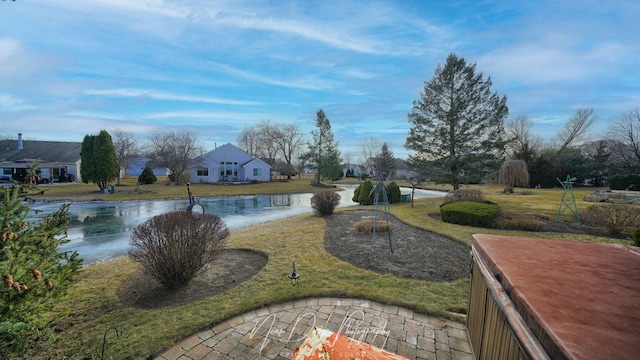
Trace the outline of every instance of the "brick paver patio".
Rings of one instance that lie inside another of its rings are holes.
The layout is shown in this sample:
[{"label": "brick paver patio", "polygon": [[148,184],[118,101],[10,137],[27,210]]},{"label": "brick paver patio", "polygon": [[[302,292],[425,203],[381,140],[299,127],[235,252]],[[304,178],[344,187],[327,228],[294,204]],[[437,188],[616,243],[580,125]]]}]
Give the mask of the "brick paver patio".
[{"label": "brick paver patio", "polygon": [[383,304],[368,300],[333,298],[313,298],[274,305],[240,315],[189,337],[165,351],[155,359],[170,360],[233,359],[290,359],[293,353],[313,327],[323,328],[401,355],[409,359],[466,360],[473,360],[465,325],[452,321],[419,314],[405,308]]}]

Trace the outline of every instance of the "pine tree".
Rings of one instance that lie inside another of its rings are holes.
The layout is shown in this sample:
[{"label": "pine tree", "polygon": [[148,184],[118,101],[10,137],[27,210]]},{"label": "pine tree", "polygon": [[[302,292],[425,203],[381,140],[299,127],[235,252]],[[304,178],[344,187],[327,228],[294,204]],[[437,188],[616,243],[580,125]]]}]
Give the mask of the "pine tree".
[{"label": "pine tree", "polygon": [[378,153],[375,159],[374,166],[375,176],[383,179],[387,179],[391,177],[395,172],[397,167],[395,159],[392,151],[388,147],[386,141],[382,146],[380,153]]},{"label": "pine tree", "polygon": [[40,335],[46,332],[46,325],[54,318],[51,310],[54,305],[53,299],[65,293],[67,289],[74,281],[82,262],[77,253],[59,252],[60,246],[68,241],[65,237],[66,226],[69,221],[67,216],[69,204],[62,205],[58,210],[46,216],[38,222],[26,221],[31,209],[24,201],[28,193],[26,187],[17,185],[12,187],[2,187],[0,194],[0,273],[4,281],[0,285],[0,354],[11,351],[23,351],[31,337]]},{"label": "pine tree", "polygon": [[111,136],[106,130],[101,130],[98,135],[86,135],[82,142],[81,151],[81,165],[80,169],[82,181],[85,183],[93,182],[98,186],[101,192],[108,188],[109,183],[119,176],[119,167],[117,158]]},{"label": "pine tree", "polygon": [[312,142],[308,146],[308,151],[304,156],[310,169],[316,170],[316,183],[320,184],[322,178],[330,179],[332,180],[338,178],[342,172],[339,155],[338,143],[334,141],[334,136],[331,129],[331,125],[323,110],[317,110],[316,127],[312,132]]},{"label": "pine tree", "polygon": [[450,54],[444,67],[438,66],[432,79],[426,83],[419,100],[414,101],[412,111],[408,116],[412,126],[405,145],[407,149],[417,151],[409,159],[419,160],[426,159],[443,170],[444,180],[452,185],[455,191],[459,188],[462,174],[481,177],[499,168],[505,145],[504,120],[508,114],[506,98],[490,91],[492,83],[490,78],[484,80],[482,73],[476,74],[476,64],[468,65],[463,58],[459,58],[454,54]]}]

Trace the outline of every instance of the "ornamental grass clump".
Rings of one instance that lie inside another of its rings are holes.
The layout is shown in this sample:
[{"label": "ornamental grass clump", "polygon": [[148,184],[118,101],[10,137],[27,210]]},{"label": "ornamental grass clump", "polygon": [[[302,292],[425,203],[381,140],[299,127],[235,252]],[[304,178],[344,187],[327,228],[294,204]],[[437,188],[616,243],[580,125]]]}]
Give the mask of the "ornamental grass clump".
[{"label": "ornamental grass clump", "polygon": [[333,191],[322,191],[315,193],[311,199],[311,206],[317,214],[323,216],[332,214],[339,203],[340,203],[341,197],[340,195]]},{"label": "ornamental grass clump", "polygon": [[640,227],[640,210],[637,206],[624,204],[605,204],[601,205],[592,205],[580,213],[581,220],[586,226],[601,227],[607,229],[609,235],[618,236],[624,233],[631,234],[633,230]]},{"label": "ornamental grass clump", "polygon": [[[355,229],[359,232],[365,232],[372,233],[374,230],[374,221],[369,219],[367,220],[363,220],[358,222],[354,224]],[[375,223],[375,232],[387,232],[391,231],[391,225],[388,221],[376,220]]]},{"label": "ornamental grass clump", "polygon": [[165,288],[171,290],[185,285],[199,273],[207,263],[211,262],[216,254],[221,250],[229,236],[229,231],[223,221],[217,215],[203,214],[196,214],[185,211],[178,211],[156,216],[148,220],[134,229],[131,236],[130,244],[132,248],[129,252],[129,256],[142,265],[146,271],[158,281]]},{"label": "ornamental grass clump", "polygon": [[448,204],[458,202],[474,202],[483,203],[485,200],[482,191],[477,189],[458,189],[450,193],[445,196],[444,204]]}]

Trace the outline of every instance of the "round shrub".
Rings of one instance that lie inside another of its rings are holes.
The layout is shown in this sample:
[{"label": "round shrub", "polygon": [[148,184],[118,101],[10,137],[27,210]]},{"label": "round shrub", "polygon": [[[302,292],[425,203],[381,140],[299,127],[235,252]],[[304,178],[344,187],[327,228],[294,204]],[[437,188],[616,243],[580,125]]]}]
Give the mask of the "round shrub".
[{"label": "round shrub", "polygon": [[136,261],[142,264],[145,270],[167,289],[173,289],[187,284],[208,263],[212,261],[215,255],[224,245],[229,235],[229,231],[223,221],[217,215],[203,214],[196,214],[185,211],[177,211],[156,216],[139,225],[133,230],[130,241],[131,249],[128,254]]},{"label": "round shrub", "polygon": [[360,185],[359,189],[360,189],[359,193],[358,202],[361,205],[371,205],[373,204],[374,196],[372,193],[373,185],[371,181],[370,180],[366,180]]},{"label": "round shrub", "polygon": [[359,195],[362,185],[361,183],[354,191],[354,193],[352,199],[353,202],[358,202],[359,198]]},{"label": "round shrub", "polygon": [[401,202],[401,192],[399,187],[396,183],[392,181],[387,185],[386,189],[389,203],[397,203]]},{"label": "round shrub", "polygon": [[151,184],[156,182],[157,178],[150,167],[145,167],[142,172],[138,177],[138,183],[143,184]]},{"label": "round shrub", "polygon": [[489,202],[480,203],[476,202],[455,202],[448,204],[444,204],[440,206],[440,210],[442,221],[456,224],[479,227],[491,227],[494,221],[500,212],[500,206],[497,204]]},{"label": "round shrub", "polygon": [[314,194],[311,199],[311,205],[315,212],[321,216],[334,214],[333,213],[341,199],[340,195],[333,191],[321,191]]}]

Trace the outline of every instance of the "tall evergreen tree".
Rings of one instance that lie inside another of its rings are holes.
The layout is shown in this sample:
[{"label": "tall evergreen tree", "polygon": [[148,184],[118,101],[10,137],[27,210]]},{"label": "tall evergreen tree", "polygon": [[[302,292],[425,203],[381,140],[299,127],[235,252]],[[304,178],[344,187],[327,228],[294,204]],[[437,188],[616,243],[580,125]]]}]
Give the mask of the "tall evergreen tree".
[{"label": "tall evergreen tree", "polygon": [[81,165],[80,169],[82,181],[85,183],[93,182],[98,186],[101,192],[108,188],[109,183],[119,176],[119,168],[118,161],[112,139],[107,130],[101,130],[98,135],[86,135],[81,146]]},{"label": "tall evergreen tree", "polygon": [[316,129],[312,130],[312,141],[308,146],[308,151],[304,156],[307,161],[307,166],[316,171],[316,183],[320,184],[322,178],[333,179],[339,177],[342,171],[340,163],[338,144],[334,139],[330,122],[323,110],[319,109],[316,114]]},{"label": "tall evergreen tree", "polygon": [[373,175],[377,177],[381,177],[384,179],[391,177],[395,172],[397,167],[395,158],[392,151],[388,147],[386,141],[382,146],[381,151],[377,155],[375,159],[374,168],[375,174]]},{"label": "tall evergreen tree", "polygon": [[417,153],[410,158],[427,160],[442,169],[448,183],[452,185],[454,189],[458,189],[464,173],[477,175],[495,170],[501,165],[505,143],[504,120],[508,114],[506,98],[490,91],[492,83],[490,78],[484,80],[482,73],[476,73],[476,65],[467,64],[464,58],[459,58],[454,54],[450,54],[444,67],[438,66],[432,79],[426,82],[420,98],[414,102],[412,110],[408,117],[412,126],[404,147]]}]

